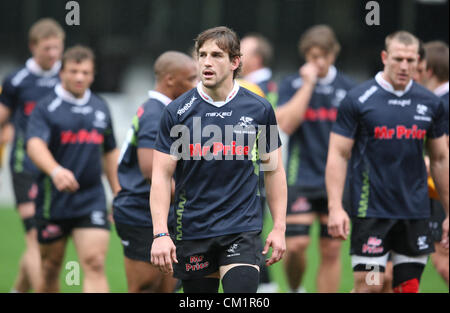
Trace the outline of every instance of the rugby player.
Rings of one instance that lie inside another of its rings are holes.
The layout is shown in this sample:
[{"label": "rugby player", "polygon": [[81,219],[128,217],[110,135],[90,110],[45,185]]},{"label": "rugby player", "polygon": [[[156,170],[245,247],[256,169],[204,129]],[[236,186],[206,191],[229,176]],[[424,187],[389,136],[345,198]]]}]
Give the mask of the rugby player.
[{"label": "rugby player", "polygon": [[[257,33],[253,33],[245,35],[241,40],[241,55],[242,68],[241,73],[244,80],[255,84],[260,87],[266,99],[271,103],[273,108],[276,108],[277,96],[277,85],[272,79],[272,72],[269,67],[273,57],[273,49],[269,41],[263,36]],[[278,285],[271,282],[268,268],[262,267],[260,271],[260,285],[257,291],[263,293],[268,292],[276,292],[278,289]],[[264,216],[266,212],[266,199],[264,185],[264,177],[262,172],[260,175],[260,188],[263,211]]]},{"label": "rugby player", "polygon": [[[115,225],[122,242],[125,256],[125,266],[129,292],[173,292],[177,280],[170,275],[164,275],[150,263],[150,251],[153,240],[153,230],[149,204],[152,169],[153,152],[158,131],[160,118],[164,108],[173,100],[185,92],[195,87],[197,80],[197,69],[195,61],[189,56],[183,53],[174,51],[168,51],[159,56],[155,62],[154,67],[156,82],[154,90],[149,91],[149,98],[138,110],[121,153],[119,164],[118,173],[121,190],[115,198],[113,203]],[[169,229],[173,230],[173,211],[170,210]]]},{"label": "rugby player", "polygon": [[286,236],[287,249],[284,264],[289,286],[292,292],[298,292],[306,269],[306,251],[310,241],[310,227],[316,219],[320,224],[320,263],[317,279],[317,292],[337,292],[339,287],[341,268],[340,254],[341,242],[330,237],[327,230],[328,215],[327,202],[327,195],[325,185],[325,169],[329,137],[332,125],[335,120],[338,107],[353,83],[349,78],[336,69],[334,63],[339,52],[340,46],[332,29],[326,25],[316,25],[306,31],[301,37],[299,43],[299,51],[306,61],[300,68],[297,74],[291,75],[285,78],[280,85],[278,106],[276,112],[280,128],[289,135],[289,150],[287,171],[288,191],[288,210]]},{"label": "rugby player", "polygon": [[[385,68],[372,79],[352,89],[342,102],[331,134],[326,171],[326,183],[329,200],[329,232],[334,238],[348,239],[350,220],[342,205],[342,197],[347,169],[347,164],[350,159],[351,212],[352,230],[350,251],[354,275],[354,292],[380,292],[383,286],[383,274],[388,255],[392,253],[393,271],[393,288],[396,293],[418,292],[420,280],[429,255],[434,249],[428,221],[430,214],[426,169],[423,157],[423,149],[425,137],[430,156],[431,172],[447,216],[443,224],[442,246],[448,249],[448,150],[445,133],[444,101],[411,79],[417,66],[419,42],[416,37],[404,30],[386,36],[385,48],[380,55]],[[374,283],[366,276],[377,271],[379,283]]]},{"label": "rugby player", "polygon": [[[269,102],[244,88],[234,81],[240,68],[240,43],[236,34],[227,27],[216,27],[202,32],[196,39],[196,48],[201,81],[197,86],[168,105],[163,113],[154,152],[151,197],[151,209],[154,231],[154,239],[151,253],[152,263],[167,273],[174,271],[174,276],[182,280],[184,292],[217,292],[220,278],[224,292],[256,292],[259,281],[259,268],[264,265],[262,258],[272,246],[272,255],[264,264],[270,266],[282,258],[285,248],[286,185],[275,115]],[[264,167],[267,197],[273,220],[273,228],[268,236],[262,253],[257,244],[262,227],[262,213],[258,184],[259,165]],[[175,174],[175,198],[174,202],[176,223],[172,241],[166,225],[170,202],[171,177]]]},{"label": "rugby player", "polygon": [[69,235],[72,237],[84,273],[83,292],[108,292],[109,288],[105,274],[104,265],[109,239],[109,226],[104,188],[101,179],[103,168],[113,193],[117,193],[120,187],[117,177],[117,168],[119,152],[115,142],[110,113],[105,101],[93,94],[89,88],[94,79],[94,55],[91,49],[81,46],[76,46],[67,50],[63,55],[60,75],[61,81],[50,94],[38,103],[30,118],[27,131],[27,151],[31,159],[41,171],[38,180],[39,193],[36,202],[36,220],[41,256],[43,281],[37,292],[59,292],[59,276]]},{"label": "rugby player", "polygon": [[[444,101],[445,108],[444,113],[447,123],[446,133],[447,137],[447,145],[448,147],[449,126],[448,128],[449,118],[449,52],[448,45],[441,41],[434,41],[424,44],[425,56],[425,68],[422,75],[420,75],[421,83]],[[442,223],[445,218],[445,213],[440,202],[436,199],[431,198],[431,214],[430,225],[435,243],[435,253],[432,253],[431,258],[434,265],[438,272],[448,285],[449,281],[449,253],[448,249],[444,249],[439,243],[442,236]],[[432,186],[435,184],[431,180]]]},{"label": "rugby player", "polygon": [[0,99],[0,129],[10,120],[14,127],[14,137],[10,157],[10,168],[17,209],[25,228],[25,239],[26,247],[21,259],[19,271],[13,290],[19,292],[26,292],[31,289],[36,290],[40,282],[40,260],[35,221],[35,206],[34,201],[37,194],[37,187],[35,182],[38,171],[25,152],[25,134],[28,120],[38,100],[50,93],[59,81],[60,60],[64,47],[65,32],[55,20],[48,18],[39,20],[30,27],[28,38],[29,46],[32,56],[26,61],[25,66],[7,76],[3,83]]}]

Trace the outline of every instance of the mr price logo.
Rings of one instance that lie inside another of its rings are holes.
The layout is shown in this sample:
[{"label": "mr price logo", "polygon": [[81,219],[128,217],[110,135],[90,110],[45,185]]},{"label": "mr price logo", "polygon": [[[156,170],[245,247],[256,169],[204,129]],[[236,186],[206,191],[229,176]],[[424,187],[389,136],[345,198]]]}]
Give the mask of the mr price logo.
[{"label": "mr price logo", "polygon": [[418,139],[420,140],[425,138],[427,131],[422,129],[419,129],[417,125],[413,125],[412,128],[408,128],[402,125],[399,125],[395,128],[389,128],[386,126],[379,126],[375,127],[374,132],[374,139],[393,139],[394,137],[397,139]]},{"label": "mr price logo", "polygon": [[203,262],[204,260],[204,256],[202,255],[199,256],[191,256],[188,264],[185,265],[186,271],[187,272],[192,271],[196,271],[204,269],[210,266],[208,261]]},{"label": "mr price logo", "polygon": [[104,140],[104,138],[103,134],[98,133],[95,129],[91,131],[90,132],[84,129],[82,129],[77,132],[67,131],[63,131],[61,134],[61,144],[75,144],[79,143],[81,144],[85,143],[90,144],[102,144]]},{"label": "mr price logo", "polygon": [[[214,142],[212,145],[212,154],[215,156],[222,155],[226,156],[227,155],[235,155],[248,156],[249,152],[249,146],[236,145],[236,141],[232,141],[230,145],[225,145],[220,142]],[[190,157],[199,156],[204,156],[211,152],[211,146],[203,146],[199,143],[195,144],[190,144],[189,148],[190,148]]]}]

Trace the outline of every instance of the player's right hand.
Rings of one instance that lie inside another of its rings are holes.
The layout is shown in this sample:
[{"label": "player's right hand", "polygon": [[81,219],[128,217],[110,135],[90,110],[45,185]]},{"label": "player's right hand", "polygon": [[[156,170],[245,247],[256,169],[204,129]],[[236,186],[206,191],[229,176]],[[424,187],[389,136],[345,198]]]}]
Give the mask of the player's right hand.
[{"label": "player's right hand", "polygon": [[69,192],[75,192],[79,189],[79,185],[74,175],[70,170],[63,168],[62,168],[52,176],[52,180],[54,184],[58,191]]},{"label": "player's right hand", "polygon": [[178,263],[176,256],[176,248],[172,240],[169,236],[164,236],[154,239],[151,250],[151,263],[159,268],[160,271],[166,274],[173,272],[172,262]]},{"label": "player's right hand", "polygon": [[328,231],[330,235],[334,238],[343,239],[341,240],[346,240],[350,232],[350,220],[347,214],[343,208],[337,208],[329,211],[328,224]]},{"label": "player's right hand", "polygon": [[306,63],[300,68],[299,73],[304,83],[316,84],[318,77],[318,70],[316,66],[312,63]]}]

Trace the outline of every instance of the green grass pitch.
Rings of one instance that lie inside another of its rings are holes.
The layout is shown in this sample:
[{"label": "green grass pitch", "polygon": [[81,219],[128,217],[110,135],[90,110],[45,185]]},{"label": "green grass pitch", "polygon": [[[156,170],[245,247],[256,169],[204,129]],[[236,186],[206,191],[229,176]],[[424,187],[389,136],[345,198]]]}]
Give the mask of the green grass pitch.
[{"label": "green grass pitch", "polygon": [[[16,211],[10,208],[0,208],[0,292],[9,292],[13,285],[18,269],[18,263],[24,248],[23,227],[18,215]],[[127,291],[126,279],[124,270],[122,248],[120,241],[113,226],[111,233],[110,244],[106,264],[106,272],[111,292],[120,293]],[[318,242],[318,228],[316,224],[311,229],[312,240],[307,252],[308,267],[304,279],[304,286],[308,292],[316,292],[315,278],[318,268],[319,262],[319,258],[317,246]],[[448,288],[429,261],[422,277],[420,291],[426,293],[432,292],[441,293],[448,293]],[[353,283],[350,259],[348,255],[349,247],[349,242],[347,241],[343,244],[342,251],[342,277],[339,292],[346,293],[350,291],[353,287]],[[64,268],[66,263],[72,261],[77,261],[75,250],[72,242],[70,240],[67,250],[60,277],[62,292],[81,292],[81,286],[68,286],[65,282],[65,278],[69,271]],[[279,262],[269,268],[270,274],[273,280],[279,284],[279,292],[287,292],[288,289],[282,263]],[[265,225],[265,235],[270,227],[270,220],[266,218]]]}]

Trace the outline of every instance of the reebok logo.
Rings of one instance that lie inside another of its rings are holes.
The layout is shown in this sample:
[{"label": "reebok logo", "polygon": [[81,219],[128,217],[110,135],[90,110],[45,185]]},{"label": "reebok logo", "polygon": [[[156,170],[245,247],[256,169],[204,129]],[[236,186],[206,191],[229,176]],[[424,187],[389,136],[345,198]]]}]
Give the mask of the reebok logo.
[{"label": "reebok logo", "polygon": [[180,115],[184,114],[192,105],[193,103],[197,98],[194,95],[189,102],[185,104],[182,108],[177,111],[177,114]]}]

